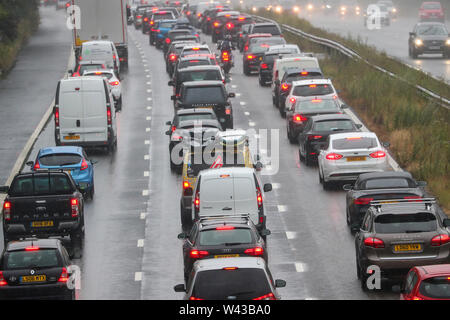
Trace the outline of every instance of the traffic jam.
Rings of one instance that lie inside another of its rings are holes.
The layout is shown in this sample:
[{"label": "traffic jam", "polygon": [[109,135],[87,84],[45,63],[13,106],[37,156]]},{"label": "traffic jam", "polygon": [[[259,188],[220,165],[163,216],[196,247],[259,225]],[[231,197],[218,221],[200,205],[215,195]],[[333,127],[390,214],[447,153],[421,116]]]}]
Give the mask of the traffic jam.
[{"label": "traffic jam", "polygon": [[[74,28],[72,35],[74,64],[58,82],[50,84],[56,89],[45,141],[38,144],[21,171],[0,191],[5,197],[2,207],[4,249],[0,261],[0,299],[104,299],[98,288],[87,294],[73,283],[78,281],[95,282],[95,275],[82,279],[91,269],[88,258],[100,264],[102,255],[115,247],[108,239],[127,236],[125,227],[109,228],[115,219],[121,219],[116,213],[99,217],[98,210],[117,212],[111,207],[125,208],[124,200],[114,200],[114,192],[123,192],[135,182],[127,179],[127,172],[145,157],[150,166],[138,180],[146,186],[138,203],[151,208],[140,217],[145,220],[145,231],[137,245],[151,251],[138,258],[124,258],[142,262],[142,271],[134,274],[134,281],[142,283],[137,299],[232,300],[326,299],[343,298],[327,293],[328,267],[343,281],[351,281],[355,299],[450,300],[450,219],[441,215],[435,198],[428,195],[425,181],[418,181],[407,171],[392,169],[388,143],[367,128],[343,100],[333,81],[322,70],[320,56],[288,41],[280,25],[254,16],[260,10],[276,10],[277,6],[255,1],[247,11],[240,3],[221,2],[113,0],[90,0],[52,1],[42,1],[43,10],[80,8],[82,28]],[[254,148],[253,142],[261,140],[262,129],[277,131],[275,142],[266,149]],[[133,121],[146,121],[146,130],[153,138],[141,145],[131,136],[141,129]],[[306,293],[306,282],[320,283],[323,295]],[[269,175],[275,164],[274,150],[280,148],[279,171]],[[410,56],[421,54],[416,41],[410,45]],[[106,29],[111,33],[118,32],[119,40],[99,34]],[[97,231],[92,219],[108,220]],[[101,238],[105,238],[106,245],[89,248]],[[145,153],[125,154],[128,147]],[[345,255],[339,253],[340,241],[347,249]],[[166,278],[150,285],[152,278]],[[149,113],[135,113],[138,107]],[[300,7],[294,6],[289,9],[296,13]],[[120,140],[130,134],[126,144]],[[333,231],[342,235],[334,239]]]}]

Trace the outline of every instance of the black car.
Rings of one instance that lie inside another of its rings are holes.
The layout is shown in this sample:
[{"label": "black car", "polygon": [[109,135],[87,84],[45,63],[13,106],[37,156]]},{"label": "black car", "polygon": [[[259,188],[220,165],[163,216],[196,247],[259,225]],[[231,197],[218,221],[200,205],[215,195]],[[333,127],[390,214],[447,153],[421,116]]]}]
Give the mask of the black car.
[{"label": "black car", "polygon": [[274,106],[278,108],[280,113],[283,118],[286,114],[285,106],[286,108],[286,99],[289,94],[292,84],[294,81],[310,79],[316,79],[323,78],[323,74],[321,70],[317,68],[307,68],[303,69],[295,68],[288,68],[285,72],[281,80],[276,80],[273,84],[273,88],[272,97]]},{"label": "black car", "polygon": [[307,121],[303,130],[298,136],[299,148],[299,156],[300,160],[304,160],[307,166],[312,165],[312,162],[316,160],[322,146],[326,145],[326,140],[329,135],[334,133],[351,132],[359,131],[362,126],[361,124],[356,124],[350,116],[342,114],[335,114],[331,115],[321,115],[310,117]]},{"label": "black car", "polygon": [[307,120],[312,116],[324,114],[337,114],[343,112],[342,108],[343,108],[337,100],[332,98],[322,98],[306,97],[302,99],[297,99],[297,101],[289,107],[286,114],[287,136],[291,143],[297,143],[299,134],[304,130]]},{"label": "black car", "polygon": [[251,256],[263,258],[267,264],[268,258],[268,253],[266,244],[263,238],[270,234],[270,230],[264,229],[259,232],[249,217],[245,215],[239,215],[231,216],[205,217],[194,223],[189,233],[180,233],[177,238],[184,240],[183,246],[184,276],[186,283],[194,263],[200,259],[208,259]]},{"label": "black car", "polygon": [[237,46],[241,53],[243,50],[244,45],[247,40],[247,36],[249,33],[250,28],[252,23],[242,24],[240,31],[239,30],[238,35]]},{"label": "black car", "polygon": [[445,24],[434,22],[422,22],[415,25],[413,32],[411,32],[408,40],[409,56],[415,59],[420,55],[425,54],[442,54],[444,58],[450,58],[450,36]]},{"label": "black car", "polygon": [[195,81],[216,80],[221,81],[225,84],[225,76],[222,71],[221,67],[216,65],[208,65],[206,66],[194,66],[185,68],[177,69],[173,76],[173,80],[169,81],[168,84],[169,86],[173,86],[174,90],[174,95],[179,95],[182,83],[186,82]]},{"label": "black car", "polygon": [[264,53],[268,50],[270,46],[277,45],[286,44],[285,38],[280,37],[272,37],[268,38],[256,38],[254,42],[250,44],[243,56],[243,73],[246,75],[250,75],[251,72],[255,71],[259,71],[259,67],[263,57]]},{"label": "black car", "polygon": [[426,197],[423,187],[427,185],[425,181],[416,181],[409,172],[404,171],[400,172],[392,171],[387,172],[381,172],[361,174],[358,178],[353,186],[348,184],[342,187],[347,191],[346,200],[346,220],[352,231],[357,231],[361,225],[361,221],[370,205],[371,201],[387,200],[392,199],[411,199],[411,201]]},{"label": "black car", "polygon": [[37,170],[29,173],[20,173],[15,176],[10,186],[0,187],[0,192],[7,193],[3,206],[3,233],[5,246],[10,241],[33,236],[44,238],[55,236],[61,237],[70,236],[73,248],[77,251],[81,251],[84,234],[84,201],[81,191],[77,187],[70,174],[62,170]]},{"label": "black car", "polygon": [[210,10],[205,10],[202,17],[201,26],[202,31],[206,34],[211,34],[213,29],[213,24],[218,13],[224,11],[230,11],[231,9],[227,6],[216,6],[216,8],[208,9]]},{"label": "black car", "polygon": [[134,25],[135,29],[138,29],[142,27],[143,23],[144,16],[147,11],[154,7],[153,5],[139,5],[134,12],[134,17],[133,22],[134,20]]},{"label": "black car", "polygon": [[184,82],[181,86],[179,98],[174,95],[170,98],[175,101],[175,110],[181,109],[200,108],[210,108],[214,110],[224,130],[227,128],[232,129],[233,127],[233,114],[232,105],[229,99],[235,97],[235,93],[227,93],[225,85],[222,81],[197,81],[193,82]]},{"label": "black car", "polygon": [[[183,160],[184,148],[194,149],[197,148],[202,148],[214,142],[214,138],[217,132],[222,130],[222,125],[217,119],[196,119],[179,121],[178,125],[173,132],[172,129],[173,127],[165,133],[170,137],[169,147],[170,163],[170,168],[175,171],[180,172],[182,168]],[[179,144],[181,147],[176,148]]]},{"label": "black car", "polygon": [[164,41],[162,46],[164,54],[165,55],[166,55],[170,45],[175,39],[181,39],[176,37],[185,36],[191,36],[192,31],[189,29],[173,29],[168,32],[166,37]]},{"label": "black car", "polygon": [[[250,26],[248,30],[247,35],[251,34],[262,33],[268,33],[272,35],[273,36],[281,36],[282,38],[282,33],[281,29],[278,24],[270,22],[263,22],[261,23],[256,23],[250,24]],[[245,42],[248,39],[244,39],[244,44]]]},{"label": "black car", "polygon": [[238,43],[242,26],[253,22],[253,18],[249,15],[240,13],[240,14],[222,18],[222,21],[218,21],[219,24],[217,26],[213,22],[214,29],[212,37],[214,42],[225,39],[225,35],[230,35],[233,43]]},{"label": "black car", "polygon": [[269,50],[265,52],[260,62],[259,69],[259,84],[264,87],[272,82],[272,75],[273,71],[274,61],[280,57],[286,54],[295,54],[295,47],[287,47],[286,48],[282,48],[274,50]]},{"label": "black car", "polygon": [[10,242],[5,248],[0,259],[0,299],[4,300],[19,299],[56,299],[75,300],[75,288],[70,289],[68,285],[69,279],[71,275],[71,262],[68,253],[59,240],[55,239],[34,239],[32,240]]},{"label": "black car", "polygon": [[170,46],[165,57],[166,66],[166,70],[169,75],[172,76],[177,62],[180,54],[184,46],[189,44],[193,44],[195,42],[193,41],[180,41],[176,40],[178,41],[173,41]]}]

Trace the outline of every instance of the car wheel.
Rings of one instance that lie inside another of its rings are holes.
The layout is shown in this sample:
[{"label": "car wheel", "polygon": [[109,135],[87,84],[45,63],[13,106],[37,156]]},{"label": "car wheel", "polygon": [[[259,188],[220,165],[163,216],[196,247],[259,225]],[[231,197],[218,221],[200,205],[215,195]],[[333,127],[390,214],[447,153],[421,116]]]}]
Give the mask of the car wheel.
[{"label": "car wheel", "polygon": [[84,236],[84,232],[80,230],[81,228],[70,234],[71,247],[72,251],[72,258],[76,259],[80,259],[82,257],[82,253]]},{"label": "car wheel", "polygon": [[323,183],[322,181],[323,189],[326,190],[330,190],[332,186],[332,182],[328,181],[325,181],[323,177],[322,176]]},{"label": "car wheel", "polygon": [[183,230],[189,230],[190,227],[192,223],[191,216],[188,210],[184,209],[184,206],[181,205],[180,215],[182,227]]},{"label": "car wheel", "polygon": [[304,158],[301,151],[301,149],[299,146],[299,152],[298,150],[299,158],[300,161],[304,161]]},{"label": "car wheel", "polygon": [[260,76],[259,78],[259,82],[260,86],[264,87],[265,86],[265,82],[263,81],[262,80]]},{"label": "car wheel", "polygon": [[348,207],[346,210],[346,222],[348,226],[351,226],[352,224],[352,219],[349,212]]},{"label": "car wheel", "polygon": [[417,52],[413,49],[412,48],[411,55],[413,59],[417,59],[418,57],[418,56]]},{"label": "car wheel", "polygon": [[245,75],[249,76],[250,74],[250,72],[248,67],[245,63],[243,66],[243,71],[244,75]]},{"label": "car wheel", "polygon": [[92,200],[94,199],[95,190],[95,186],[94,183],[93,183],[91,188],[89,192],[89,199]]}]

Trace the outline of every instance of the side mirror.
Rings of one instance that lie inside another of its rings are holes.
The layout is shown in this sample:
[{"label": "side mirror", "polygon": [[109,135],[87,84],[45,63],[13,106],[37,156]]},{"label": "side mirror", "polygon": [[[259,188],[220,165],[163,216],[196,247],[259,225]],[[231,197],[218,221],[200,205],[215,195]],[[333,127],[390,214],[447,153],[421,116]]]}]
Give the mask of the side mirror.
[{"label": "side mirror", "polygon": [[174,86],[174,84],[173,80],[171,80],[168,82],[168,86]]},{"label": "side mirror", "polygon": [[267,236],[271,235],[271,231],[268,229],[263,229],[263,231],[262,229],[260,233],[261,235],[262,236]]},{"label": "side mirror", "polygon": [[384,142],[383,141],[382,146],[386,148],[390,147],[390,143],[388,142]]},{"label": "side mirror", "polygon": [[427,186],[427,182],[425,181],[417,181],[417,185],[420,187],[424,187]]},{"label": "side mirror", "polygon": [[446,218],[448,219],[444,219],[443,221],[443,225],[447,228],[450,227],[450,219]]},{"label": "side mirror", "polygon": [[68,70],[68,74],[71,74],[69,75],[73,74],[73,70]]},{"label": "side mirror", "polygon": [[7,186],[0,186],[0,193],[8,193],[9,189],[9,187]]},{"label": "side mirror", "polygon": [[262,163],[258,161],[255,165],[255,169],[258,171],[259,171],[263,168],[263,164]]},{"label": "side mirror", "polygon": [[351,108],[346,104],[342,104],[341,107],[342,109],[346,109]]},{"label": "side mirror", "polygon": [[278,288],[282,288],[286,286],[286,282],[285,280],[277,279],[275,281],[275,287]]},{"label": "side mirror", "polygon": [[233,98],[235,97],[235,93],[230,93],[229,92],[228,97]]},{"label": "side mirror", "polygon": [[171,121],[167,121],[166,124],[166,125],[171,126],[172,124],[172,122]]},{"label": "side mirror", "polygon": [[415,37],[416,35],[416,33],[412,32],[409,33],[410,37]]},{"label": "side mirror", "polygon": [[30,167],[33,167],[34,163],[33,161],[29,161],[25,163],[27,164],[26,165]]},{"label": "side mirror", "polygon": [[175,286],[174,287],[174,291],[177,292],[186,292],[186,289],[184,284],[179,284]]},{"label": "side mirror", "polygon": [[181,240],[187,239],[188,237],[188,235],[184,232],[179,234],[178,234],[177,238]]},{"label": "side mirror", "polygon": [[174,95],[172,95],[171,98],[172,101],[175,101],[176,100],[176,96]]},{"label": "side mirror", "polygon": [[343,190],[346,191],[351,191],[353,188],[354,187],[350,184],[347,184],[343,185]]},{"label": "side mirror", "polygon": [[355,125],[357,129],[360,129],[364,126],[361,124],[357,124]]},{"label": "side mirror", "polygon": [[272,191],[272,184],[268,183],[266,184],[265,184],[263,188],[264,192],[268,192]]}]

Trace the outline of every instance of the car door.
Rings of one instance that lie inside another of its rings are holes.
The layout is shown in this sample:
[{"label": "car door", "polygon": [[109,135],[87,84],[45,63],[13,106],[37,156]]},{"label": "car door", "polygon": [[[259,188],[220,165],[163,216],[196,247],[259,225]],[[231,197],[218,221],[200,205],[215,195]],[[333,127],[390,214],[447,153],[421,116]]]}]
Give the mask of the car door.
[{"label": "car door", "polygon": [[298,140],[301,151],[303,155],[306,155],[305,144],[306,146],[306,140],[310,130],[311,130],[313,121],[312,120],[310,117],[307,122],[303,131],[299,133]]}]

